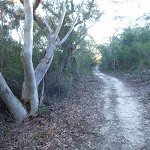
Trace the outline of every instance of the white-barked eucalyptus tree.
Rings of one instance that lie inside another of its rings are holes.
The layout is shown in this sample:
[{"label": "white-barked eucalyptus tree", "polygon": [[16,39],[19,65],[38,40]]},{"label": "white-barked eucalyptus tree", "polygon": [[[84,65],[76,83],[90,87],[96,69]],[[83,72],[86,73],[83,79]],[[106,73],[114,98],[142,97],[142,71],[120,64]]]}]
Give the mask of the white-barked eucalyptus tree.
[{"label": "white-barked eucalyptus tree", "polygon": [[[37,114],[39,102],[38,93],[38,86],[44,77],[50,66],[53,59],[54,53],[56,47],[61,45],[65,42],[72,31],[76,23],[83,6],[84,2],[84,0],[83,0],[76,17],[73,22],[71,27],[66,35],[60,40],[58,40],[58,35],[60,30],[62,26],[66,11],[66,4],[65,0],[63,0],[63,9],[61,17],[56,30],[54,31],[53,32],[49,24],[45,21],[43,19],[37,11],[37,9],[41,1],[42,0],[36,0],[33,4],[33,0],[20,0],[24,7],[25,17],[24,38],[24,44],[23,48],[21,52],[21,58],[24,70],[24,81],[22,89],[22,101],[28,102],[30,105],[30,110],[27,110],[25,106],[20,101],[12,92],[8,85],[7,84],[1,72],[0,73],[0,97],[6,105],[8,108],[11,114],[14,118],[16,121],[20,121],[24,120],[27,116],[31,115],[33,116]],[[33,44],[33,21],[34,19],[39,26],[44,32],[46,36],[47,40],[47,47],[44,56],[40,62],[37,66],[35,70],[34,69],[32,60]]]}]

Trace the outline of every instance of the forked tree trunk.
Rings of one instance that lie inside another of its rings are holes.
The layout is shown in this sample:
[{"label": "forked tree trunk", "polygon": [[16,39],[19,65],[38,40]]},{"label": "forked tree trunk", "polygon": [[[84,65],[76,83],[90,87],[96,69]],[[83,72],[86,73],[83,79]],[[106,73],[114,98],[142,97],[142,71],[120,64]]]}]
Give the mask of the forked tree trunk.
[{"label": "forked tree trunk", "polygon": [[[35,74],[32,61],[33,40],[33,11],[32,0],[24,0],[25,20],[24,39],[24,46],[22,51],[21,52],[21,58],[23,65],[24,71],[24,75],[25,81],[23,85],[22,95],[23,95],[24,100],[29,102],[30,104],[30,115],[36,115],[36,114],[38,110],[38,106],[39,102],[38,97],[37,87],[36,83]],[[14,95],[8,86],[3,77],[1,73],[0,74],[0,96],[8,108],[11,114],[14,118],[15,120],[19,121],[23,120],[27,116],[27,112],[26,110],[21,103]]]},{"label": "forked tree trunk", "polygon": [[22,51],[21,52],[21,58],[24,70],[25,82],[24,81],[25,90],[21,91],[26,93],[22,93],[22,96],[23,94],[26,102],[27,100],[30,104],[30,114],[35,116],[38,110],[38,102],[39,104],[37,88],[35,77],[35,74],[33,66],[32,58],[33,42],[33,9],[32,0],[24,0],[24,5],[25,17],[25,21],[24,38],[24,47]]},{"label": "forked tree trunk", "polygon": [[[21,59],[23,64],[24,72],[24,76],[25,80],[23,84],[22,96],[23,100],[30,103],[30,115],[36,115],[36,113],[38,109],[38,104],[39,104],[37,87],[44,77],[46,73],[49,68],[53,58],[56,47],[62,45],[66,40],[72,31],[78,18],[84,2],[84,0],[83,0],[82,4],[72,25],[70,29],[64,38],[59,42],[57,42],[57,37],[63,22],[66,10],[65,0],[63,0],[63,12],[58,26],[55,33],[53,33],[50,27],[37,15],[36,15],[35,11],[39,4],[41,0],[36,0],[34,7],[34,11],[33,10],[32,1],[33,0],[21,0],[24,6],[25,14],[25,20],[24,41],[24,47],[22,51],[21,52]],[[39,26],[42,22],[42,27],[40,26],[46,34],[47,36],[48,43],[45,56],[44,57],[34,71],[32,59],[33,41],[33,12],[35,12],[34,16],[36,21],[40,21]],[[26,110],[21,103],[14,95],[8,86],[3,77],[1,73],[0,74],[0,97],[4,102],[8,108],[11,114],[15,119],[15,120],[20,121],[26,118],[27,114]]]}]

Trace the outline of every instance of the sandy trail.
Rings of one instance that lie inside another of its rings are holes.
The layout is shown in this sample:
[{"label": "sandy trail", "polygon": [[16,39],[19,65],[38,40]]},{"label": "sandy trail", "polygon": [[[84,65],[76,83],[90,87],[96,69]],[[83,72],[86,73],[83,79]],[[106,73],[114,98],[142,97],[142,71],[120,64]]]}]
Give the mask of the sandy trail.
[{"label": "sandy trail", "polygon": [[[103,81],[105,86],[102,88],[104,88],[103,93],[98,96],[103,98],[103,106],[101,105],[102,112],[106,119],[106,122],[102,128],[101,127],[100,134],[104,135],[104,140],[101,145],[102,149],[103,150],[148,150],[147,146],[144,145],[146,145],[150,135],[149,136],[143,124],[147,124],[146,123],[143,116],[144,112],[144,109],[142,105],[138,100],[137,96],[132,89],[128,87],[121,81],[113,77],[108,76],[100,72],[99,73],[98,67],[94,67],[94,74]],[[149,149],[150,150],[150,146]]]}]

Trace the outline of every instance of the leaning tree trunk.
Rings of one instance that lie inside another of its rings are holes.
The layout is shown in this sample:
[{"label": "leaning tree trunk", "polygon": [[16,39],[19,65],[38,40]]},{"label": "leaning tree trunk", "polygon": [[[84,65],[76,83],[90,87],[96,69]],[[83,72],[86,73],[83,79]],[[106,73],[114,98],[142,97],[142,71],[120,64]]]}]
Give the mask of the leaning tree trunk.
[{"label": "leaning tree trunk", "polygon": [[25,17],[25,21],[24,38],[24,47],[22,51],[21,52],[21,58],[24,70],[24,74],[25,78],[24,87],[22,87],[26,89],[22,91],[25,92],[21,94],[24,95],[24,99],[30,103],[30,114],[35,116],[38,110],[38,103],[39,103],[38,99],[37,84],[36,86],[35,74],[33,66],[32,58],[33,42],[33,9],[32,0],[24,0],[24,5]]},{"label": "leaning tree trunk", "polygon": [[26,118],[27,114],[27,112],[25,108],[24,108],[22,104],[14,95],[8,86],[6,82],[1,73],[0,74],[0,97],[3,101],[5,103],[14,119],[18,121],[21,121]]}]

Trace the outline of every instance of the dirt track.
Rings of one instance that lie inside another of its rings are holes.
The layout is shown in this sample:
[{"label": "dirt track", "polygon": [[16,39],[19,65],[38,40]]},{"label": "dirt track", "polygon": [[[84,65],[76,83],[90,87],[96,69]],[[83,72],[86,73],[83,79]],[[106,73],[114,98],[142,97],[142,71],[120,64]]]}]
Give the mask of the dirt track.
[{"label": "dirt track", "polygon": [[150,127],[149,120],[146,120],[144,117],[145,110],[142,103],[140,101],[140,97],[139,97],[137,92],[136,91],[135,93],[133,88],[128,86],[121,81],[113,77],[108,76],[100,72],[99,73],[98,67],[94,67],[94,73],[96,77],[97,77],[104,82],[103,91],[102,93],[98,93],[98,90],[96,93],[96,97],[100,97],[100,108],[106,120],[105,124],[103,126],[100,130],[100,134],[104,136],[103,141],[101,144],[101,149],[104,150],[150,150]]},{"label": "dirt track", "polygon": [[135,80],[115,73],[110,75],[111,76],[99,72],[98,67],[94,67],[94,76],[89,76],[80,79],[77,85],[77,90],[71,98],[71,100],[63,100],[59,102],[55,102],[51,101],[51,106],[45,106],[49,111],[39,115],[34,118],[29,118],[19,123],[11,123],[3,121],[0,121],[0,149],[4,150],[13,149],[23,150],[26,149],[49,150],[47,149],[56,150],[54,149],[63,150],[150,150],[150,110],[149,79],[145,82],[131,82]]}]

